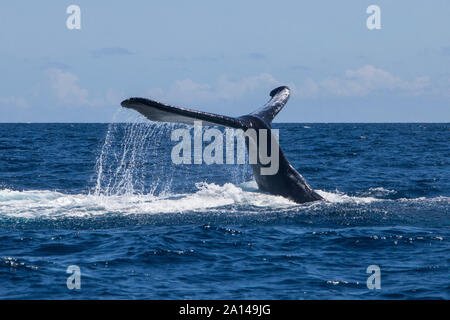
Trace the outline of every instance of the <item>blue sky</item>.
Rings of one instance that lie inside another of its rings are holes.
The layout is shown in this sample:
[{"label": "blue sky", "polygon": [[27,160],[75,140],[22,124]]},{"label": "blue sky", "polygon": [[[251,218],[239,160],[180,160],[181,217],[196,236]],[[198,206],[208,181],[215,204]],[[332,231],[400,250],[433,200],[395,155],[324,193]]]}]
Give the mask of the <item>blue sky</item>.
[{"label": "blue sky", "polygon": [[[420,1],[383,1],[379,0],[325,1],[116,1],[84,1],[18,1],[2,3],[0,10],[0,122],[109,122],[128,115],[117,112],[121,99],[133,96],[149,97],[172,104],[193,107],[206,111],[238,116],[250,112],[267,102],[269,90],[279,85],[289,85],[293,91],[290,101],[275,121],[282,122],[450,122],[450,0]],[[66,7],[76,3],[81,9],[81,30],[69,30],[66,26]],[[381,8],[381,30],[368,30],[366,8],[373,3]]]}]

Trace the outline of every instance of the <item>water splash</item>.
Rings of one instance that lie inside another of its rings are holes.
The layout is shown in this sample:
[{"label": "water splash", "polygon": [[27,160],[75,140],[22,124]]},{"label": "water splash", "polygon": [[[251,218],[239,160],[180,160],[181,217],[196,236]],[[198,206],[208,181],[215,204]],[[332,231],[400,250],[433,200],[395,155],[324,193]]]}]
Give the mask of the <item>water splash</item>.
[{"label": "water splash", "polygon": [[[133,116],[128,123],[113,123],[109,124],[105,140],[96,163],[96,170],[97,174],[95,187],[93,189],[93,194],[98,196],[103,195],[107,196],[116,195],[147,194],[162,194],[170,192],[172,180],[171,171],[164,165],[160,155],[164,153],[160,144],[162,140],[173,125],[161,123],[148,122],[140,116]],[[145,180],[151,180],[150,186],[145,183]]]},{"label": "water splash", "polygon": [[[109,124],[105,140],[96,163],[96,173],[95,186],[90,193],[99,196],[148,194],[153,195],[170,195],[173,179],[174,168],[170,164],[170,155],[164,142],[169,139],[171,131],[180,125],[175,124],[150,122],[139,115],[129,114],[127,123],[114,123]],[[224,165],[222,169],[227,172],[231,183],[238,185],[252,179],[252,173],[248,161],[247,153],[245,164]],[[118,118],[120,111],[113,118]]]},{"label": "water splash", "polygon": [[[225,169],[229,174],[231,178],[231,182],[236,185],[239,185],[249,181],[253,180],[253,175],[252,170],[249,164],[249,159],[248,154],[249,153],[245,152],[245,160],[244,164],[224,165]],[[236,144],[235,147],[234,154],[236,154],[237,153],[236,148]]]}]

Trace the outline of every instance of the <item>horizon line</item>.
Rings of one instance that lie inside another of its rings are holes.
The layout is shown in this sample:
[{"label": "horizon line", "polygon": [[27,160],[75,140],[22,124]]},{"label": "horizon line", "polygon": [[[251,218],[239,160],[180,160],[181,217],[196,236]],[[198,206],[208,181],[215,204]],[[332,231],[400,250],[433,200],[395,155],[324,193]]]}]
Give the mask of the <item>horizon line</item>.
[{"label": "horizon line", "polygon": [[[364,121],[354,121],[350,122],[272,122],[272,124],[450,124],[450,121],[447,122],[423,121],[376,121],[372,122]],[[153,121],[141,122],[126,121],[112,122],[67,122],[63,121],[57,122],[4,122],[0,121],[0,125],[3,124],[119,124],[142,123],[158,123]]]}]

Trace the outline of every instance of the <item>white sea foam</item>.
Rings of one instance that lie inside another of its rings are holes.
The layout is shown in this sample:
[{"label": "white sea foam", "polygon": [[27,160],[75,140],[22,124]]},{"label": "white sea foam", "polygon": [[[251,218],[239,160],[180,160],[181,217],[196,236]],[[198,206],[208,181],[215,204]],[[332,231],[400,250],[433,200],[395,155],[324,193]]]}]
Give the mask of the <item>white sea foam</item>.
[{"label": "white sea foam", "polygon": [[345,203],[366,204],[382,200],[372,197],[363,197],[349,196],[344,193],[337,191],[333,193],[334,192],[328,192],[320,190],[316,190],[316,192],[324,198],[327,202],[334,203]]},{"label": "white sea foam", "polygon": [[297,205],[282,197],[270,195],[258,192],[251,183],[238,186],[228,183],[221,186],[214,184],[198,183],[196,192],[188,194],[173,194],[162,196],[128,194],[124,195],[68,194],[53,191],[41,190],[17,191],[6,189],[0,190],[0,215],[14,217],[37,218],[35,217],[91,216],[105,214],[145,214],[170,213],[211,210],[231,206],[247,206],[255,208],[266,208],[281,209]]},{"label": "white sea foam", "polygon": [[300,205],[280,196],[276,196],[260,192],[255,182],[251,181],[238,185],[227,183],[221,186],[216,184],[196,183],[197,192],[182,194],[168,194],[159,196],[138,194],[110,195],[94,194],[66,194],[54,191],[41,190],[18,191],[7,189],[0,189],[0,217],[48,218],[69,217],[86,217],[113,214],[127,215],[134,214],[146,214],[225,211],[224,212],[240,211],[257,214],[268,210],[280,212],[292,210],[299,211],[318,206],[324,209],[329,205],[342,204],[365,205],[377,202],[407,201],[413,203],[422,202],[433,203],[450,202],[450,197],[423,198],[411,199],[388,200],[371,197],[360,197],[350,196],[338,191],[334,192],[316,191],[327,201],[309,203]]},{"label": "white sea foam", "polygon": [[378,197],[382,197],[392,195],[397,193],[397,191],[383,188],[384,187],[371,187],[373,188],[369,188],[369,190],[361,193],[361,195]]}]

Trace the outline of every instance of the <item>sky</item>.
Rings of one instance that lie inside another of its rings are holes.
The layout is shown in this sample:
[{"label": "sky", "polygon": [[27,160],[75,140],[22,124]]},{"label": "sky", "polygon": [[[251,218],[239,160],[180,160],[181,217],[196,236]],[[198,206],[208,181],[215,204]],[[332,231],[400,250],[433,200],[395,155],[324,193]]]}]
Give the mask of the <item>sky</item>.
[{"label": "sky", "polygon": [[[289,102],[276,118],[275,122],[450,122],[450,0],[423,1],[419,0],[275,1],[196,0],[188,1],[121,1],[57,0],[25,1],[3,1],[0,8],[0,122],[97,122],[128,121],[130,111],[121,111],[120,103],[123,99],[134,96],[150,98],[174,105],[190,107],[205,111],[234,116],[244,115],[257,109],[268,100],[270,90],[280,85],[287,85],[293,90]],[[381,29],[368,29],[366,22],[370,15],[366,11],[371,4],[380,7]],[[70,5],[80,6],[80,29],[68,29],[66,22],[70,15],[66,11]]]}]

